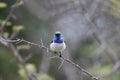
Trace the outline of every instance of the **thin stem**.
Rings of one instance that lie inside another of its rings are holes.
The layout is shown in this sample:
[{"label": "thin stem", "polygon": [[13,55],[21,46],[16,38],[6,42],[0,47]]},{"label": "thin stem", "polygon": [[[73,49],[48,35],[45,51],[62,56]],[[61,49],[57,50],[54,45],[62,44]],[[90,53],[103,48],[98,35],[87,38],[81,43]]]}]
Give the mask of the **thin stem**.
[{"label": "thin stem", "polygon": [[[59,57],[58,58],[62,59],[63,61],[65,61],[71,64],[83,72],[86,73],[87,75],[90,76],[92,80],[100,80],[100,79],[92,75],[92,73],[89,72],[90,72],[84,69],[81,66],[73,62],[73,61],[70,60],[65,58],[63,56],[60,56],[58,55]],[[34,45],[44,49],[47,51],[48,50],[49,52],[54,52],[50,50],[50,49],[44,46],[43,42],[41,41],[41,44],[32,43],[32,42],[23,39],[16,39],[16,40],[6,40],[6,39],[3,39],[9,42],[15,42],[16,43],[17,42],[18,43],[18,42],[25,42],[31,45]],[[41,44],[42,44],[42,45]]]},{"label": "thin stem", "polygon": [[26,65],[23,58],[21,56],[17,50],[14,46],[13,44],[9,43],[9,47],[12,51],[14,55],[17,60],[22,66],[25,71],[26,74],[29,80],[32,80],[32,76],[30,76],[28,71],[27,70],[25,66],[26,66]]},{"label": "thin stem", "polygon": [[4,28],[6,24],[12,16],[17,4],[20,0],[16,0],[16,2],[12,5],[8,15],[7,16],[4,23],[2,25],[1,23],[0,30],[4,30],[2,29]]},{"label": "thin stem", "polygon": [[94,80],[100,80],[98,78],[94,77],[91,73],[84,69],[79,65],[70,60],[65,58],[62,56],[61,57],[62,59],[67,62],[71,64],[80,70],[88,75]]}]

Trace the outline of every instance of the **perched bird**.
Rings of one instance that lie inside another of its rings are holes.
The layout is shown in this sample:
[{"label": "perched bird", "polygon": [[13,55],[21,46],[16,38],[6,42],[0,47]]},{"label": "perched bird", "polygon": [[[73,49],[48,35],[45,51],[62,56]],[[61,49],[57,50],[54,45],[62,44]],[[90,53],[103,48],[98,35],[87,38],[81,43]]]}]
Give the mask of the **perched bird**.
[{"label": "perched bird", "polygon": [[60,32],[55,32],[55,35],[50,45],[50,49],[56,53],[58,53],[61,58],[61,53],[66,47],[66,45],[62,36]]}]

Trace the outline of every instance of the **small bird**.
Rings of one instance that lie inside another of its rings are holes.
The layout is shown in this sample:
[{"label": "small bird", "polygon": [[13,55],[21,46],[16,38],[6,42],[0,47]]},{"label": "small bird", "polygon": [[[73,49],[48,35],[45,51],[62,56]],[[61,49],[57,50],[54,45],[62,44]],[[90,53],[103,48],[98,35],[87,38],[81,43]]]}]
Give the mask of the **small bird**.
[{"label": "small bird", "polygon": [[61,53],[64,49],[65,51],[66,45],[62,36],[60,32],[55,32],[55,35],[50,45],[50,49],[56,53],[59,53],[59,57],[62,57]]}]

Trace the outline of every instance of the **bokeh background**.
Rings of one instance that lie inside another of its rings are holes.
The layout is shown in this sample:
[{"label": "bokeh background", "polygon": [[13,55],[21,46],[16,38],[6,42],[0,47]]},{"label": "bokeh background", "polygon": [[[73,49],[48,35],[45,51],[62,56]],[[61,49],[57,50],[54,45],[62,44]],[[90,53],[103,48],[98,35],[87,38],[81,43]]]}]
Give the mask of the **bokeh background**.
[{"label": "bokeh background", "polygon": [[[3,36],[7,38],[11,38],[11,35],[15,37],[11,39],[21,38],[35,43],[40,44],[40,39],[42,39],[45,46],[49,48],[49,45],[56,31],[60,31],[62,34],[66,42],[67,46],[67,49],[61,54],[65,57],[80,65],[80,66],[88,71],[102,80],[120,80],[120,30],[120,0],[21,0],[19,4],[20,6],[15,9],[12,16],[5,26]],[[47,78],[45,79],[39,79],[42,80],[91,80],[88,75],[87,75],[76,68],[72,65],[68,63],[64,62],[60,70],[58,70],[58,68],[61,62],[61,60],[56,58],[50,60],[51,54],[52,53],[48,53],[44,50],[36,46],[30,46],[29,48],[28,44],[24,43],[19,43],[21,44],[13,44],[15,45],[22,56],[22,57],[26,57],[28,55],[32,54],[32,57],[27,61],[26,65],[32,70],[37,73],[40,78],[43,77]],[[20,66],[20,64],[13,55],[11,50],[7,47],[3,46],[5,45],[0,44],[0,80],[26,80],[24,72]],[[16,0],[0,0],[0,25],[2,25],[10,11],[11,6],[15,3]],[[13,33],[16,35],[15,36],[11,34]],[[16,33],[13,32],[19,31]]]}]

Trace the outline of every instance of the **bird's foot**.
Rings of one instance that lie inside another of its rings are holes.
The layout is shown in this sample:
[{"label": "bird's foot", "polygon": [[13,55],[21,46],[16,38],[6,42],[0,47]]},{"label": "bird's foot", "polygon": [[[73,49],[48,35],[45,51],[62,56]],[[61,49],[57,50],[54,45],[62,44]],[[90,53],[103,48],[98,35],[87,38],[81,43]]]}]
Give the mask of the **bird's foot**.
[{"label": "bird's foot", "polygon": [[60,51],[59,53],[59,57],[62,57],[62,55]]}]

